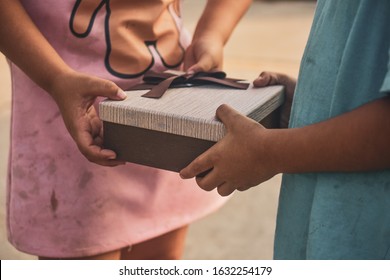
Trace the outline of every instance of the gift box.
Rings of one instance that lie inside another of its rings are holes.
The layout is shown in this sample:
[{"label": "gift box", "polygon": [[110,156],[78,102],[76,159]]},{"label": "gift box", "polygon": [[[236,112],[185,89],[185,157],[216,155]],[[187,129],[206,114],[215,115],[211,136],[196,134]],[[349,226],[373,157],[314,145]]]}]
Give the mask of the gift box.
[{"label": "gift box", "polygon": [[103,122],[104,140],[104,147],[116,151],[118,159],[134,163],[177,172],[186,166],[199,155],[212,146],[226,134],[225,127],[215,116],[216,110],[221,104],[227,104],[243,114],[270,127],[278,120],[275,111],[283,102],[283,86],[273,86],[262,88],[255,88],[248,83],[246,89],[238,89],[207,82],[202,86],[193,82],[183,81],[177,87],[165,89],[162,96],[150,98],[144,94],[150,93],[150,89],[142,89],[142,86],[133,90],[126,91],[127,99],[120,101],[103,100],[99,105],[99,115]]}]

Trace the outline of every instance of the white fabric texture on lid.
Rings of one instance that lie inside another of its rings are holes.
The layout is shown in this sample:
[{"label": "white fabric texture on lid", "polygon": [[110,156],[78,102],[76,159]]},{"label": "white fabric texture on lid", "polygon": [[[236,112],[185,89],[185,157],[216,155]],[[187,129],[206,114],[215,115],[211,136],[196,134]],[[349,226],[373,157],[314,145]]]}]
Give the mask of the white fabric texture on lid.
[{"label": "white fabric texture on lid", "polygon": [[255,88],[251,86],[246,90],[234,89],[218,86],[206,85],[208,86],[201,86],[181,88],[174,88],[168,89],[160,99],[155,99],[140,97],[149,90],[126,91],[127,99],[120,101],[103,100],[99,105],[99,112],[100,118],[104,121],[169,133],[212,141],[219,141],[225,134],[225,129],[223,124],[215,118],[216,109],[222,104],[228,104],[236,110],[245,115],[259,122],[283,103],[283,86],[273,86],[262,88]]}]

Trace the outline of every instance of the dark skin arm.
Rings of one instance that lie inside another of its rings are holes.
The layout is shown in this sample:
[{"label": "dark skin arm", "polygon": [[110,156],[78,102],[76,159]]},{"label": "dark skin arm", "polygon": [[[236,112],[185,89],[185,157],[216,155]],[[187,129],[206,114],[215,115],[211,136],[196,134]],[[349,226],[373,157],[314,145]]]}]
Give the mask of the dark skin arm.
[{"label": "dark skin arm", "polygon": [[[219,194],[225,196],[230,194],[236,189],[243,191],[261,183],[280,173],[333,172],[359,172],[390,169],[390,97],[385,97],[364,105],[349,112],[328,120],[301,128],[285,129],[267,129],[254,121],[240,114],[224,104],[217,111],[217,116],[225,125],[227,129],[227,135],[215,145],[195,160],[180,172],[181,178],[191,178],[204,171],[214,168],[205,178],[197,178],[198,185],[203,189],[209,191],[217,187]],[[286,76],[272,73],[281,81],[293,84],[293,79],[285,80]]]}]

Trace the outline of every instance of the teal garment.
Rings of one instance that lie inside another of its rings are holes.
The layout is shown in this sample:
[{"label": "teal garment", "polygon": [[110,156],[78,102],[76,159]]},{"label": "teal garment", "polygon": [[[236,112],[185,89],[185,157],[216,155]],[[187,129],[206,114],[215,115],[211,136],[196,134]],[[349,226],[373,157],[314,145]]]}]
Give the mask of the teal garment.
[{"label": "teal garment", "polygon": [[[318,0],[314,21],[302,61],[291,117],[291,127],[300,127],[319,122],[352,110],[370,101],[384,97],[390,92],[389,50],[390,42],[390,0]],[[390,259],[390,170],[379,172],[349,173],[284,174],[279,203],[274,250],[274,259]]]}]

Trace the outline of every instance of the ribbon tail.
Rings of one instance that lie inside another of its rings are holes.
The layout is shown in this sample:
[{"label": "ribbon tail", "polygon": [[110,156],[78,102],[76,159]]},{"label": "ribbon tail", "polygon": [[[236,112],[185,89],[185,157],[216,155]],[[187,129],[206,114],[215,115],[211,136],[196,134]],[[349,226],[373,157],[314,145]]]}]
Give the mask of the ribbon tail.
[{"label": "ribbon tail", "polygon": [[138,90],[144,90],[149,89],[149,90],[153,88],[153,85],[151,84],[144,83],[140,84],[137,84],[131,87],[126,89],[127,91]]},{"label": "ribbon tail", "polygon": [[198,77],[193,79],[195,80],[193,81],[205,81],[220,85],[222,85],[233,88],[240,89],[245,89],[245,90],[249,87],[249,83],[240,83],[233,79],[222,79],[211,77]]},{"label": "ribbon tail", "polygon": [[143,97],[159,99],[171,85],[174,81],[174,80],[178,78],[178,76],[173,76],[169,78],[154,86],[150,91],[143,95],[141,96]]}]

